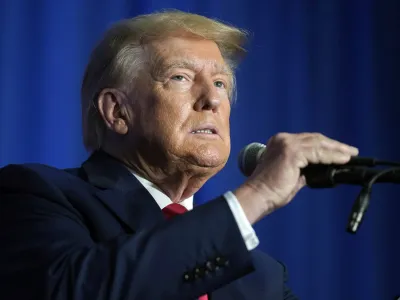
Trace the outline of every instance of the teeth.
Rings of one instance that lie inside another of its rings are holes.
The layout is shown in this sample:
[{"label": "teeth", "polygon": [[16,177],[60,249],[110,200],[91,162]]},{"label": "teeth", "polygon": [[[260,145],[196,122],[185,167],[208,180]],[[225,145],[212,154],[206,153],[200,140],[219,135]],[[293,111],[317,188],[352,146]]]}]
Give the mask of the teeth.
[{"label": "teeth", "polygon": [[197,134],[195,133],[200,133],[213,134],[212,130],[206,129],[202,130],[198,130],[191,132],[193,133]]}]

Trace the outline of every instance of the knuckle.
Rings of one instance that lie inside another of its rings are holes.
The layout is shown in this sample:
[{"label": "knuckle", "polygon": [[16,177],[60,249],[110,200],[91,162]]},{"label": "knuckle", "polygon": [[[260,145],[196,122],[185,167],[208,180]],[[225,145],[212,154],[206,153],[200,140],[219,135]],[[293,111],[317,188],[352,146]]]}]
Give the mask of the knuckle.
[{"label": "knuckle", "polygon": [[319,148],[315,148],[314,151],[310,152],[312,153],[312,160],[315,162],[319,161],[323,158],[323,154],[321,149]]},{"label": "knuckle", "polygon": [[314,135],[317,140],[317,141],[322,142],[325,138],[325,136],[323,134],[319,133],[315,133]]},{"label": "knuckle", "polygon": [[290,144],[291,139],[291,135],[287,133],[280,133],[276,135],[276,139],[281,145],[285,147],[290,145],[291,143]]},{"label": "knuckle", "polygon": [[271,137],[267,143],[268,146],[273,146],[279,149],[285,149],[290,144],[289,139],[290,141],[289,134],[285,133],[278,133]]},{"label": "knuckle", "polygon": [[288,158],[293,158],[295,159],[301,156],[301,152],[297,144],[292,142],[287,141],[289,140],[284,140],[282,143],[282,153],[283,157]]},{"label": "knuckle", "polygon": [[280,132],[273,136],[273,140],[279,142],[285,141],[287,138],[288,140],[289,134],[285,132]]},{"label": "knuckle", "polygon": [[290,139],[283,139],[280,143],[283,150],[288,151],[292,151],[292,150],[294,147],[294,143],[289,140]]}]

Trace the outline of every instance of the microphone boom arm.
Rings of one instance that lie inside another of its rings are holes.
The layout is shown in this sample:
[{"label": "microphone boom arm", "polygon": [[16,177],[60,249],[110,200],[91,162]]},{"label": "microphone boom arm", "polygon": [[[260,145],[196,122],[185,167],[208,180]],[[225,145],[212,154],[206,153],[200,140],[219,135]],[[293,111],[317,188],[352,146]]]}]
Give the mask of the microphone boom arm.
[{"label": "microphone boom arm", "polygon": [[[331,188],[340,184],[359,185],[363,186],[384,169],[379,169],[366,167],[350,166],[342,166],[334,165],[330,166],[322,165],[311,165],[302,170],[302,174],[307,178],[307,186],[311,188]],[[400,171],[397,167],[392,170],[383,174],[376,179],[375,183],[391,183],[400,184]]]}]

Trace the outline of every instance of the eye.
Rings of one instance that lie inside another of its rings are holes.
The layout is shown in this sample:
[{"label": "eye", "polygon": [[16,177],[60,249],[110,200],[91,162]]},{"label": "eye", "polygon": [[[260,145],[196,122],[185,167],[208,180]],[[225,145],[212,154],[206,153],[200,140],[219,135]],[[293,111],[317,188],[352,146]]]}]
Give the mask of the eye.
[{"label": "eye", "polygon": [[215,81],[214,84],[216,87],[221,88],[226,88],[226,86],[224,82],[222,81]]},{"label": "eye", "polygon": [[182,75],[174,75],[176,76],[172,76],[171,79],[177,81],[183,81],[187,79]]}]

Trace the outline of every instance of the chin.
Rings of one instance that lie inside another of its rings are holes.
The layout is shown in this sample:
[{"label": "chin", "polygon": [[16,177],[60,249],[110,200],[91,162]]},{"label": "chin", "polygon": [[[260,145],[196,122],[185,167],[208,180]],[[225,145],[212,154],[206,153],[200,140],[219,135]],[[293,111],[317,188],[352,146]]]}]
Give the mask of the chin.
[{"label": "chin", "polygon": [[226,148],[216,147],[208,145],[202,145],[196,149],[192,155],[192,159],[194,164],[198,165],[200,167],[222,169],[228,160],[229,152]]}]

